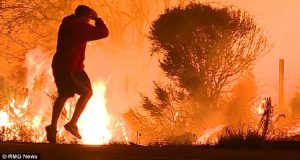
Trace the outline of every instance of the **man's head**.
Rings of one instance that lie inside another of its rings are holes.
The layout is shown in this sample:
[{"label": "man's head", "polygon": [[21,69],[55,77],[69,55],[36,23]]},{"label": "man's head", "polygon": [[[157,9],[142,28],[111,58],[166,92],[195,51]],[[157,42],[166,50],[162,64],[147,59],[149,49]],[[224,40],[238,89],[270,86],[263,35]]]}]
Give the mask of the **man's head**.
[{"label": "man's head", "polygon": [[94,10],[87,6],[83,5],[79,5],[75,10],[75,16],[76,16],[82,19],[87,22],[95,15],[93,14],[97,14],[96,13]]}]

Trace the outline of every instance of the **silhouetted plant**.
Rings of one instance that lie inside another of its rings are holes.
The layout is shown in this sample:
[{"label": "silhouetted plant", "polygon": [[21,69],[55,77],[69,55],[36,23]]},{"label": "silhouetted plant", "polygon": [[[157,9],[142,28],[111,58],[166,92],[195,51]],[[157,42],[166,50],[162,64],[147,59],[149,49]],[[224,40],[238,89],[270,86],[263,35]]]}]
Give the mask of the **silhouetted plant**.
[{"label": "silhouetted plant", "polygon": [[225,87],[238,78],[247,70],[251,68],[253,63],[259,55],[263,54],[268,45],[267,39],[251,17],[246,12],[230,7],[219,8],[208,5],[196,4],[191,4],[184,8],[180,7],[169,9],[156,20],[152,25],[150,35],[150,39],[152,40],[153,54],[163,55],[160,61],[160,66],[167,76],[179,87],[185,90],[191,98],[209,104],[217,103],[221,97]]},{"label": "silhouetted plant", "polygon": [[272,104],[271,98],[266,98],[262,106],[263,110],[263,114],[261,116],[259,123],[257,127],[251,127],[250,125],[246,126],[245,124],[241,124],[237,127],[235,127],[229,126],[225,128],[219,139],[217,146],[223,147],[244,148],[262,148],[271,143],[271,142],[284,140],[288,137],[286,137],[286,132],[282,132],[278,129],[275,128],[275,124],[280,118],[284,118],[286,116],[282,114],[278,115],[275,115],[274,107]]},{"label": "silhouetted plant", "polygon": [[[264,110],[260,120],[259,126],[259,130],[262,136],[266,139],[273,137],[272,135],[274,135],[276,131],[274,127],[275,123],[281,118],[285,118],[285,115],[283,114],[275,115],[274,108],[276,106],[272,105],[271,97],[265,99],[265,102],[262,107]],[[273,134],[271,135],[270,135],[271,132]]]},{"label": "silhouetted plant", "polygon": [[151,100],[148,96],[142,95],[143,102],[141,106],[142,111],[131,109],[126,116],[133,123],[138,123],[132,125],[133,130],[142,130],[143,134],[147,133],[151,137],[164,137],[168,135],[179,136],[187,132],[196,133],[196,129],[206,116],[208,112],[219,107],[223,104],[227,92],[231,84],[237,80],[243,73],[251,68],[255,60],[266,51],[268,44],[267,39],[249,14],[233,7],[217,7],[210,5],[196,4],[192,3],[184,7],[181,6],[166,10],[158,19],[153,22],[149,36],[152,43],[152,55],[159,55],[160,59],[160,66],[170,81],[160,84],[154,81],[155,94],[155,98]]},{"label": "silhouetted plant", "polygon": [[246,129],[245,125],[239,125],[239,127],[235,128],[231,126],[226,127],[220,137],[216,146],[228,148],[259,148],[263,147],[265,141],[264,137],[260,134],[258,130],[249,126]]}]

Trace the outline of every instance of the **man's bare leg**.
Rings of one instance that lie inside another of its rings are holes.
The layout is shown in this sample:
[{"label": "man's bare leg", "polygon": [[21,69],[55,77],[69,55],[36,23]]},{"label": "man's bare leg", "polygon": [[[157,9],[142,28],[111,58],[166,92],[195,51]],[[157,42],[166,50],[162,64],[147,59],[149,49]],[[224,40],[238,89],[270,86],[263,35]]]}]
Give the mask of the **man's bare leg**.
[{"label": "man's bare leg", "polygon": [[85,107],[92,95],[92,91],[88,91],[90,92],[85,93],[87,94],[81,95],[76,104],[76,105],[71,121],[69,123],[73,125],[76,125],[79,118]]},{"label": "man's bare leg", "polygon": [[65,102],[67,101],[68,97],[64,96],[58,96],[54,104],[53,108],[52,117],[51,124],[50,126],[55,128],[56,130],[58,120],[63,107],[64,107]]},{"label": "man's bare leg", "polygon": [[58,96],[55,101],[53,108],[51,124],[48,126],[46,126],[47,138],[47,140],[51,143],[56,143],[56,137],[57,129],[56,131],[57,126],[57,122],[60,115],[60,113],[64,105],[68,98],[69,97],[63,96]]},{"label": "man's bare leg", "polygon": [[81,135],[79,133],[77,125],[76,125],[81,114],[86,106],[87,102],[88,102],[92,95],[92,90],[90,90],[85,94],[81,95],[76,104],[75,110],[72,117],[71,121],[67,124],[65,125],[65,129],[72,133],[76,137],[81,139]]}]

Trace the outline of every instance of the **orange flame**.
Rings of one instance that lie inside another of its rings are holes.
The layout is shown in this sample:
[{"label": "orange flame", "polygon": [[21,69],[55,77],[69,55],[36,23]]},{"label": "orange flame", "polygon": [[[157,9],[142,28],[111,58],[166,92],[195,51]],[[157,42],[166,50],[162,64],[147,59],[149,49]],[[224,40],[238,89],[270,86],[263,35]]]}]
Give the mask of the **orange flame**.
[{"label": "orange flame", "polygon": [[264,107],[265,101],[266,103],[265,96],[263,95],[260,96],[254,99],[251,106],[251,110],[252,114],[255,119],[260,119],[260,118],[263,114],[265,109]]},{"label": "orange flame", "polygon": [[[17,100],[13,99],[8,106],[4,106],[4,110],[0,110],[0,125],[8,128],[9,129],[5,136],[5,140],[22,140],[22,135],[19,134],[20,124],[30,130],[31,137],[30,141],[35,142],[41,142],[45,141],[45,131],[44,127],[49,124],[51,114],[46,114],[46,110],[51,113],[53,103],[47,94],[51,93],[54,85],[50,64],[51,59],[39,49],[35,49],[26,54],[26,65],[28,72],[28,78],[26,88],[29,89],[25,99],[21,104]],[[128,138],[125,128],[125,124],[121,120],[120,125],[110,124],[111,120],[118,122],[115,118],[110,116],[106,108],[106,100],[105,96],[106,88],[106,84],[100,81],[92,84],[94,93],[79,120],[78,125],[83,138],[79,143],[90,144],[107,144],[115,137],[123,137],[127,142]],[[76,98],[70,100],[65,104],[66,113],[64,121],[65,122],[69,121],[73,113]],[[68,136],[60,123],[59,122],[58,134],[59,142],[66,143],[71,142]],[[111,132],[117,128],[121,128],[122,132],[114,133]],[[39,79],[40,78],[43,80],[37,85],[35,80]],[[113,134],[121,134],[117,136]],[[35,110],[35,113],[30,111]]]},{"label": "orange flame", "polygon": [[0,110],[0,126],[7,127],[9,127],[10,126],[9,121],[9,115],[5,112]]},{"label": "orange flame", "polygon": [[217,125],[217,126],[213,128],[209,128],[205,130],[203,134],[199,137],[197,139],[197,144],[216,144],[214,143],[218,142],[218,138],[215,136],[216,137],[212,137],[212,135],[221,131],[225,126],[225,124],[220,124],[222,125]]},{"label": "orange flame", "polygon": [[93,83],[93,91],[94,93],[87,105],[78,123],[82,136],[82,142],[85,144],[105,144],[109,143],[112,137],[111,133],[108,128],[110,120],[110,118],[106,109],[106,100],[105,98],[106,86],[103,82],[99,82],[97,83]]}]

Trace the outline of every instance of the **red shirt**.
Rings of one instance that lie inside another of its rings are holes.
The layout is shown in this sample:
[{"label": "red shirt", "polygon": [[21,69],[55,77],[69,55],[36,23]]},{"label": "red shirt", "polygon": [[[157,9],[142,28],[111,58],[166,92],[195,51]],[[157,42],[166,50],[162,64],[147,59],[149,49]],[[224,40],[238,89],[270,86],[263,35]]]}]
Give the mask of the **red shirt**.
[{"label": "red shirt", "polygon": [[97,40],[108,36],[109,32],[106,26],[103,21],[99,18],[95,20],[95,26],[89,24],[80,20],[74,15],[71,15],[64,18],[60,26],[58,35],[57,46],[56,52],[53,59],[52,66],[54,70],[70,72],[82,71],[84,67],[84,64],[86,44],[88,41]]}]

